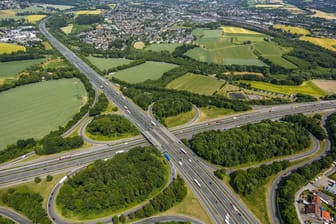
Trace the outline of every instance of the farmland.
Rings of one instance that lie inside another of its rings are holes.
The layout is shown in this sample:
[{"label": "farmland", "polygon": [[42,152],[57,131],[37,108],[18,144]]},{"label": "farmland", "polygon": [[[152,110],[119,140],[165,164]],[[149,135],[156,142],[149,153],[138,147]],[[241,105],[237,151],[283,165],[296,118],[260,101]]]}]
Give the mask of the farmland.
[{"label": "farmland", "polygon": [[171,89],[183,90],[187,91],[204,95],[211,95],[219,89],[224,83],[215,79],[211,77],[189,73],[186,74],[174,80],[167,85],[166,88]]},{"label": "farmland", "polygon": [[148,46],[144,49],[149,50],[150,50],[158,52],[163,51],[167,51],[171,53],[179,46],[181,46],[181,44],[175,43],[172,43],[168,44],[152,44]]},{"label": "farmland", "polygon": [[321,89],[330,94],[336,93],[336,80],[312,80],[313,83]]},{"label": "farmland", "polygon": [[193,30],[192,33],[196,38],[196,43],[200,47],[189,50],[186,55],[192,58],[203,62],[228,65],[234,64],[241,65],[246,65],[267,66],[264,62],[260,61],[254,51],[259,50],[260,55],[270,60],[274,63],[287,68],[293,68],[297,67],[281,57],[285,53],[287,53],[289,49],[283,49],[275,43],[267,41],[265,41],[266,35],[264,34],[238,27],[224,26],[220,30],[198,29]]},{"label": "farmland", "polygon": [[31,66],[39,63],[43,61],[43,59],[34,59],[30,60],[23,60],[18,63],[17,61],[7,62],[0,62],[0,68],[1,66],[0,75],[1,78],[8,77],[12,77],[16,74]]},{"label": "farmland", "polygon": [[0,54],[9,53],[20,51],[25,51],[25,47],[20,45],[14,44],[4,43],[0,43]]},{"label": "farmland", "polygon": [[241,81],[241,82],[250,84],[252,88],[253,87],[259,89],[277,93],[286,94],[291,95],[289,94],[294,94],[299,93],[309,95],[316,97],[321,97],[326,95],[326,93],[318,87],[311,81],[307,81],[303,83],[299,86],[295,86],[277,85],[264,82],[252,81]]},{"label": "farmland", "polygon": [[66,34],[70,34],[71,33],[73,28],[73,24],[70,24],[66,26],[61,28],[62,31]]},{"label": "farmland", "polygon": [[336,13],[329,13],[317,10],[310,10],[312,11],[316,14],[314,14],[310,17],[316,17],[323,18],[328,20],[332,20],[336,19]]},{"label": "farmland", "polygon": [[65,5],[61,5],[47,4],[43,4],[39,3],[39,7],[40,6],[44,8],[48,8],[46,7],[51,8],[57,9],[62,11],[65,10],[73,8],[73,6]]},{"label": "farmland", "polygon": [[29,138],[30,137],[41,138],[52,130],[57,129],[58,126],[63,125],[74,116],[73,115],[79,111],[80,106],[86,102],[86,94],[83,84],[77,79],[63,79],[61,80],[43,82],[20,87],[0,93],[0,124],[1,122],[0,131],[1,140],[0,143],[0,149],[2,149],[8,144],[14,143],[19,139]]},{"label": "farmland", "polygon": [[9,10],[0,10],[0,19],[8,18],[10,17],[14,17],[16,14],[14,10],[7,9]]},{"label": "farmland", "polygon": [[301,39],[299,40],[306,41],[310,42],[314,44],[330,50],[335,51],[336,51],[336,39],[322,38],[312,37],[304,36],[299,38]]},{"label": "farmland", "polygon": [[290,26],[283,25],[279,24],[277,24],[273,25],[273,28],[276,29],[280,29],[286,32],[293,34],[303,35],[307,35],[310,34],[310,31],[306,29],[300,27]]},{"label": "farmland", "polygon": [[96,15],[101,14],[101,10],[99,9],[95,9],[97,10],[84,10],[76,11],[75,14],[76,16],[81,15]]},{"label": "farmland", "polygon": [[166,72],[176,67],[177,67],[177,65],[159,62],[153,62],[149,61],[145,63],[134,67],[133,67],[123,70],[117,72],[111,75],[114,77],[121,80],[131,83],[139,83],[149,79],[151,80],[155,80],[160,78],[164,72]]},{"label": "farmland", "polygon": [[145,47],[145,43],[141,41],[138,41],[134,43],[133,47],[136,49],[143,49]]},{"label": "farmland", "polygon": [[105,70],[116,67],[118,66],[127,64],[131,62],[132,61],[127,59],[121,58],[102,58],[90,56],[86,58],[89,59],[90,62],[101,70]]},{"label": "farmland", "polygon": [[43,18],[47,16],[45,15],[29,15],[25,17],[26,20],[31,23],[36,23],[43,19]]}]

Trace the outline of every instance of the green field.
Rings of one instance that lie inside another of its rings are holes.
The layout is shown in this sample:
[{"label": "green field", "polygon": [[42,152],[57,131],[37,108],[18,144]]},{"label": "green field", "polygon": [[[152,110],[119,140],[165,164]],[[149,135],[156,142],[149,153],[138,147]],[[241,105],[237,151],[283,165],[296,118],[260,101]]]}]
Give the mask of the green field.
[{"label": "green field", "polygon": [[68,24],[67,26],[59,28],[66,34],[70,34],[71,33],[73,28],[73,24]]},{"label": "green field", "polygon": [[90,62],[101,70],[105,70],[130,63],[133,60],[130,60],[122,58],[102,58],[90,56],[86,58],[90,61]]},{"label": "green field", "polygon": [[74,24],[71,31],[71,34],[79,34],[79,33],[88,31],[92,29],[92,26],[90,25],[84,25]]},{"label": "green field", "polygon": [[312,81],[307,81],[303,83],[299,86],[295,86],[277,85],[269,83],[264,82],[252,81],[241,81],[241,82],[250,84],[251,86],[255,88],[273,92],[277,93],[288,94],[288,95],[293,94],[299,93],[309,95],[316,97],[321,97],[326,95],[326,93],[315,85]]},{"label": "green field", "polygon": [[15,140],[32,137],[41,138],[52,130],[56,129],[61,125],[65,125],[86,101],[86,92],[84,87],[78,79],[64,79],[60,80],[42,82],[19,87],[0,93],[0,124],[1,122],[0,131],[1,140],[0,143],[0,149],[3,149],[6,145],[17,142]]},{"label": "green field", "polygon": [[265,58],[269,59],[272,63],[276,64],[288,69],[293,69],[297,68],[296,65],[295,65],[282,57],[282,55],[286,54],[287,53],[292,50],[289,48],[285,48],[280,46],[276,43],[272,42],[259,42],[254,45],[256,50]]},{"label": "green field", "polygon": [[133,67],[123,70],[117,72],[111,75],[114,77],[121,80],[131,83],[138,83],[142,82],[146,80],[155,80],[160,78],[164,72],[166,72],[176,67],[177,67],[177,65],[159,62],[153,62],[149,61],[145,63],[134,67]]},{"label": "green field", "polygon": [[73,6],[66,5],[62,5],[46,4],[41,4],[41,3],[38,5],[44,8],[48,8],[46,7],[51,8],[57,9],[62,11],[65,10],[73,8]]},{"label": "green field", "polygon": [[16,74],[33,65],[41,63],[44,59],[33,59],[31,60],[27,60],[8,62],[0,62],[0,68],[1,66],[0,72],[0,76],[1,78],[8,77],[12,77]]},{"label": "green field", "polygon": [[190,121],[195,117],[195,111],[193,108],[192,110],[187,112],[181,113],[177,115],[168,117],[164,119],[165,123],[166,124],[168,128],[179,126],[185,124]]},{"label": "green field", "polygon": [[265,38],[268,37],[264,34],[237,27],[222,27],[222,30],[196,29],[191,32],[196,38],[196,43],[200,47],[189,50],[186,55],[196,60],[209,63],[228,65],[236,64],[239,65],[246,65],[267,66],[266,64],[258,59],[256,51],[261,55],[276,64],[288,68],[296,68],[296,66],[282,57],[282,55],[288,53],[291,49],[284,48],[275,43],[266,41]]},{"label": "green field", "polygon": [[152,44],[146,47],[145,50],[150,50],[158,52],[163,51],[167,51],[171,53],[179,46],[183,45],[182,44],[174,43],[175,44],[171,43],[165,43],[163,44]]},{"label": "green field", "polygon": [[193,73],[188,73],[174,80],[167,85],[166,88],[171,89],[183,90],[187,91],[204,95],[211,95],[221,87],[224,83],[221,81],[219,81],[214,78],[202,75],[192,74]]}]

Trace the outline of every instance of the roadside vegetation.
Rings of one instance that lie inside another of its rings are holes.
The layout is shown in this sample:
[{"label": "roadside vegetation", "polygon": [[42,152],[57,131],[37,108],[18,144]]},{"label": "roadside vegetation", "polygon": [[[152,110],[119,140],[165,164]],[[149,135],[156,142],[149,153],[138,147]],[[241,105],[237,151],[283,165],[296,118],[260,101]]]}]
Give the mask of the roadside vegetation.
[{"label": "roadside vegetation", "polygon": [[326,126],[328,133],[329,138],[331,142],[331,146],[330,151],[327,152],[325,156],[322,156],[322,158],[306,165],[296,170],[289,175],[283,178],[281,182],[277,191],[278,197],[279,198],[277,201],[279,208],[279,214],[282,220],[286,223],[299,223],[294,205],[295,193],[302,187],[315,177],[321,172],[325,169],[329,167],[336,158],[336,113],[334,113],[327,118]]},{"label": "roadside vegetation", "polygon": [[5,217],[1,216],[0,217],[0,223],[5,224],[15,224],[15,222]]},{"label": "roadside vegetation", "polygon": [[86,129],[89,137],[96,140],[113,140],[130,137],[140,134],[139,132],[133,124],[123,116],[114,114],[109,114],[105,115],[101,115],[94,118],[89,124]]},{"label": "roadside vegetation", "polygon": [[[126,153],[121,153],[106,161],[97,161],[86,169],[72,176],[64,185],[57,196],[56,203],[62,212],[63,217],[75,219],[89,219],[101,217],[126,210],[156,195],[161,195],[161,190],[166,184],[168,177],[168,168],[166,163],[159,151],[152,147],[148,147],[142,148],[138,147]],[[175,194],[169,194],[165,188],[166,194],[162,194],[170,200]]]},{"label": "roadside vegetation", "polygon": [[224,132],[218,131],[210,131],[197,134],[190,140],[190,147],[199,156],[215,164],[229,167],[254,161],[260,161],[280,156],[293,154],[308,147],[310,143],[308,132],[301,127],[288,123],[268,121],[264,121],[259,123],[246,125],[241,127],[228,130]]}]

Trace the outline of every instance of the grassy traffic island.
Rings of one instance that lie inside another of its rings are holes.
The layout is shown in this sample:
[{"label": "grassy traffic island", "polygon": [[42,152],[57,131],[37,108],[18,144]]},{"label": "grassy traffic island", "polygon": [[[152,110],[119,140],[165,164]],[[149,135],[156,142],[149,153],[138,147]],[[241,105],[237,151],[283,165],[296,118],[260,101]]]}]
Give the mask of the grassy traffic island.
[{"label": "grassy traffic island", "polygon": [[81,171],[70,178],[60,190],[57,196],[56,201],[57,208],[61,215],[68,219],[75,220],[84,220],[100,218],[120,213],[148,200],[159,194],[163,190],[168,180],[169,174],[167,162],[156,149],[152,147],[138,147],[126,153],[120,153],[108,160],[104,161],[100,160],[95,162],[86,169]]},{"label": "grassy traffic island", "polygon": [[93,140],[104,141],[118,140],[119,139],[132,137],[140,134],[139,132],[133,124],[121,115],[111,114],[101,115],[94,118],[89,124],[86,128],[86,135]]}]

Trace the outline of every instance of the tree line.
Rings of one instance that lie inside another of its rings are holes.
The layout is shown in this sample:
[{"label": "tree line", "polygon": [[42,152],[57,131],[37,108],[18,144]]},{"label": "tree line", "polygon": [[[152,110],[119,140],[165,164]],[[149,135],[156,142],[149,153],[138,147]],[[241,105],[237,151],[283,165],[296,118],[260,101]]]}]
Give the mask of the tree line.
[{"label": "tree line", "polygon": [[194,135],[190,141],[191,149],[199,156],[215,164],[218,164],[224,166],[234,166],[255,161],[260,161],[279,156],[289,155],[302,150],[308,147],[310,143],[309,133],[299,125],[282,122],[275,122],[267,120],[256,124],[250,124],[237,128],[232,129],[225,131],[208,131]]},{"label": "tree line", "polygon": [[238,170],[230,174],[230,184],[237,193],[246,196],[253,193],[254,191],[264,184],[267,179],[266,178],[272,175],[276,174],[290,166],[290,162],[286,160],[281,162],[277,161],[272,163],[273,164],[267,165],[264,164],[259,167],[251,168],[250,168],[246,170]]},{"label": "tree line", "polygon": [[336,113],[334,113],[328,117],[326,123],[326,127],[328,131],[328,135],[331,142],[331,146],[330,150],[325,154],[327,155],[320,158],[320,159],[312,162],[294,171],[289,175],[283,178],[277,190],[278,199],[277,201],[279,209],[279,214],[283,223],[294,224],[298,224],[299,222],[294,206],[295,194],[297,191],[315,177],[323,170],[329,167],[336,158]]},{"label": "tree line", "polygon": [[89,110],[89,115],[91,116],[95,116],[99,115],[104,111],[107,109],[109,102],[105,95],[102,93],[101,93],[98,98],[98,100],[94,106]]},{"label": "tree line", "polygon": [[110,137],[114,137],[121,136],[124,134],[128,133],[132,135],[136,135],[140,133],[139,132],[133,124],[123,116],[114,114],[108,114],[106,115],[101,115],[96,117],[91,121],[87,127],[87,130],[90,134],[95,135],[100,135]]},{"label": "tree line", "polygon": [[20,212],[26,216],[34,223],[46,224],[50,224],[51,222],[42,206],[43,199],[41,195],[36,193],[18,191],[12,188],[9,188],[8,191],[1,195],[1,198],[3,202],[4,203],[8,206]]},{"label": "tree line", "polygon": [[69,211],[82,217],[86,217],[92,214],[99,214],[108,211],[114,211],[126,208],[132,204],[139,203],[145,200],[151,193],[160,189],[164,186],[167,179],[167,166],[165,161],[159,152],[153,147],[137,147],[126,153],[119,153],[109,160],[105,161],[100,160],[96,161],[86,169],[81,171],[68,179],[60,190],[55,202],[60,209],[65,217]]},{"label": "tree line", "polygon": [[183,179],[179,176],[177,176],[177,178],[172,181],[167,188],[166,188],[159,194],[152,199],[151,199],[149,203],[144,206],[133,213],[129,214],[128,217],[130,220],[135,219],[139,219],[152,216],[157,213],[165,211],[172,207],[183,200],[187,194],[187,188]]}]

